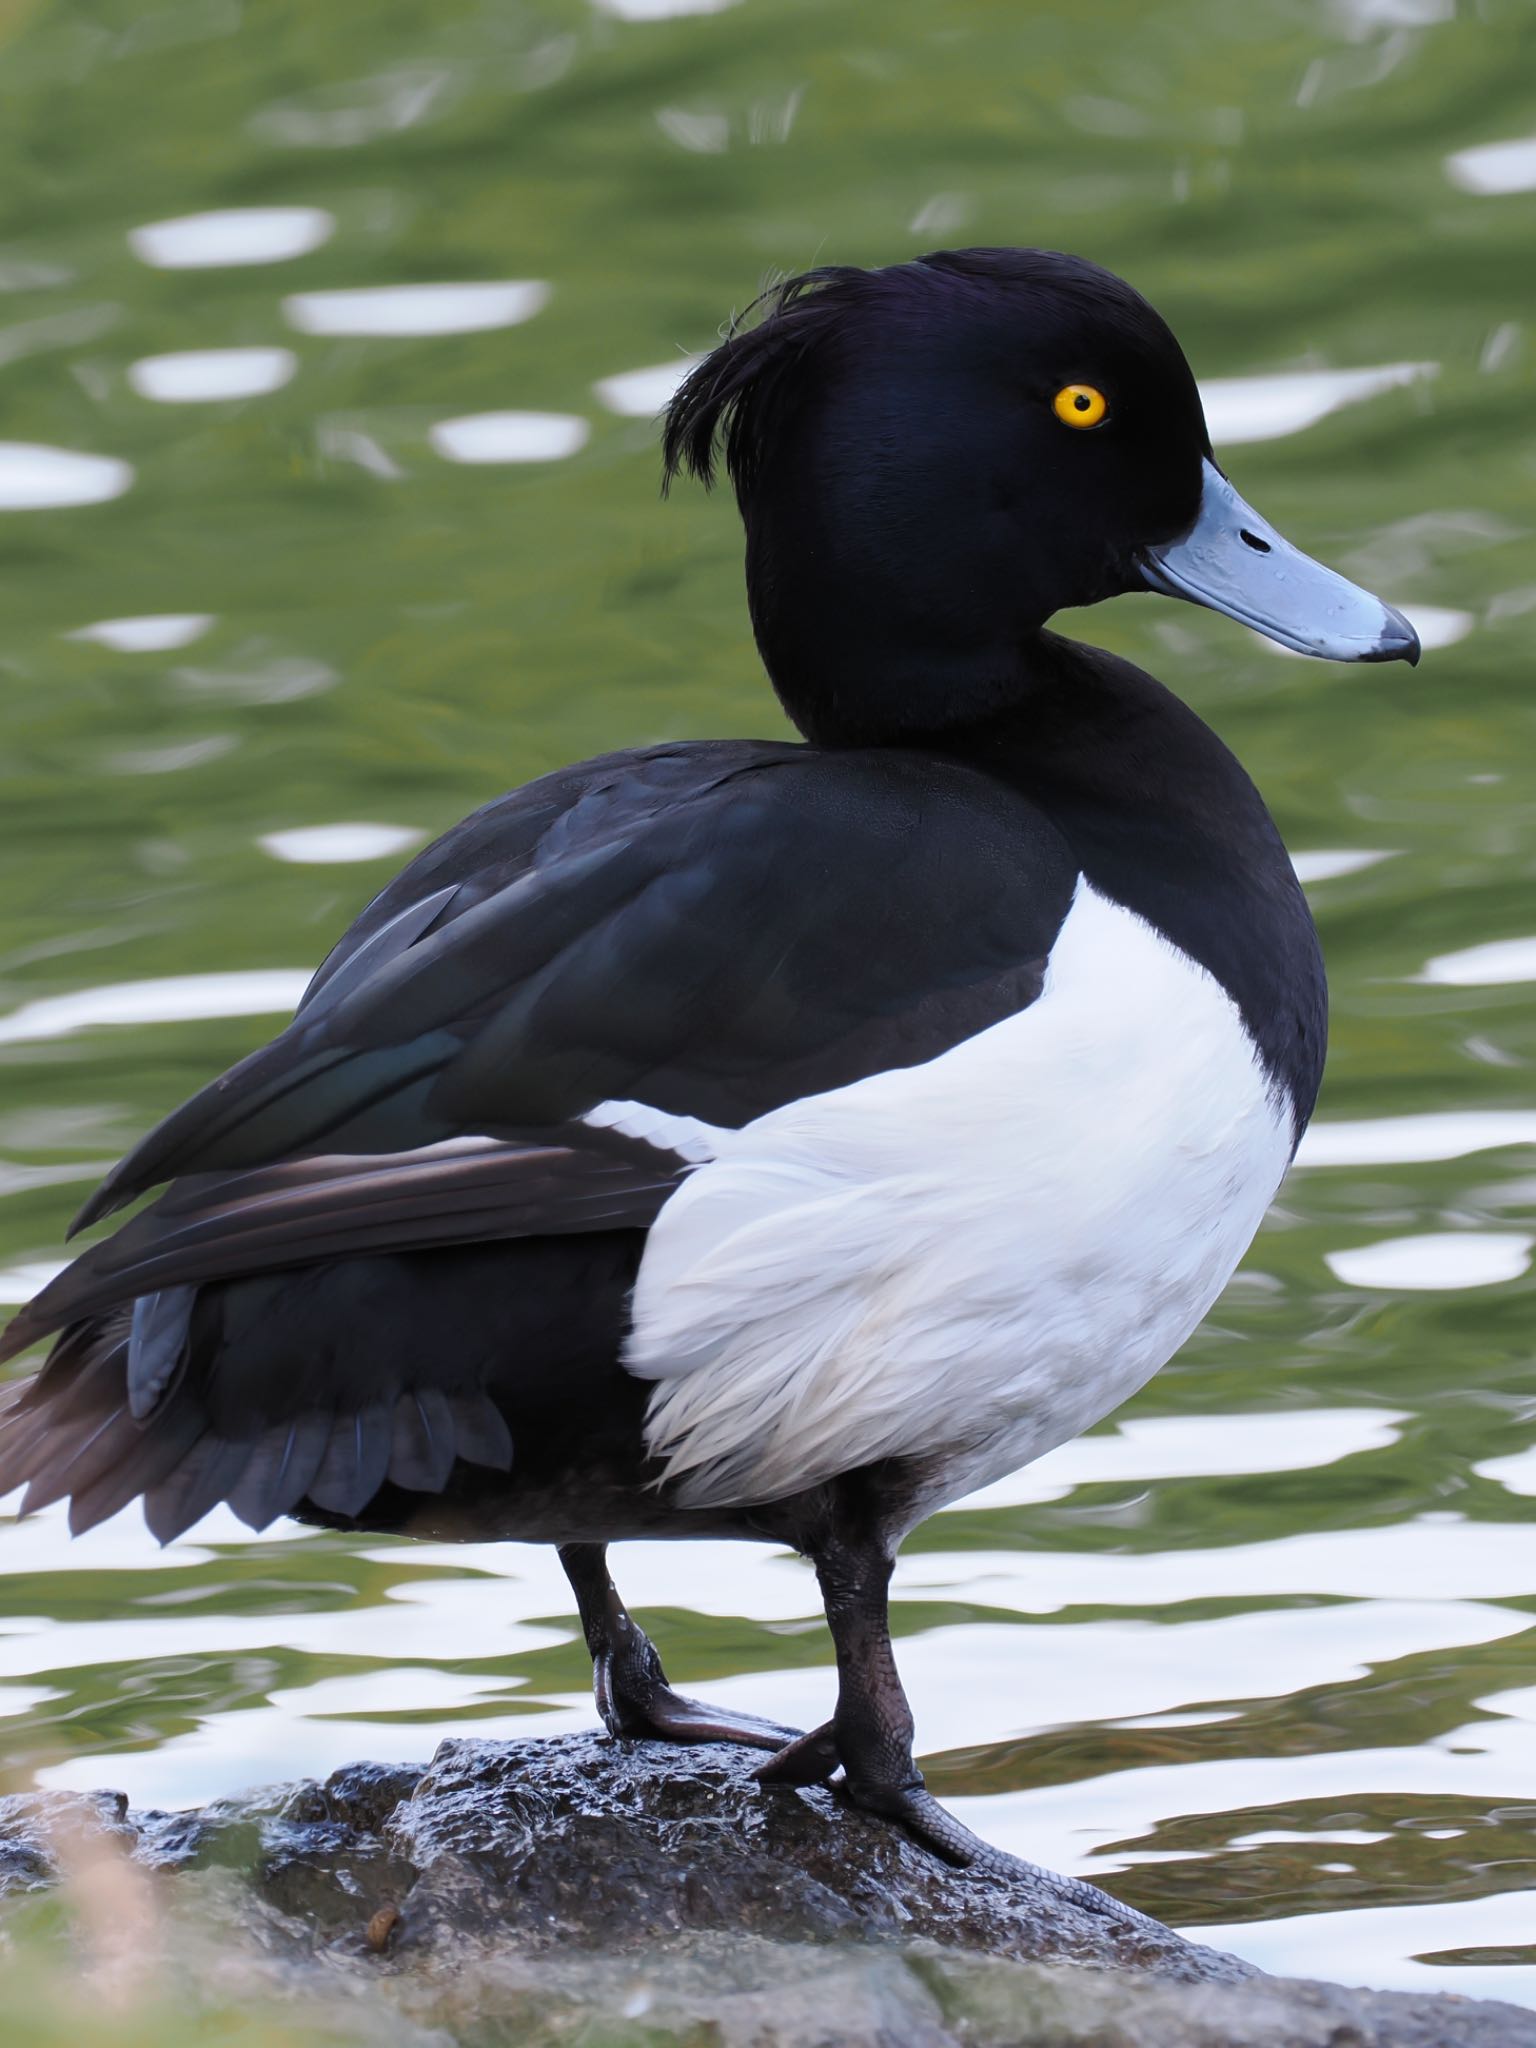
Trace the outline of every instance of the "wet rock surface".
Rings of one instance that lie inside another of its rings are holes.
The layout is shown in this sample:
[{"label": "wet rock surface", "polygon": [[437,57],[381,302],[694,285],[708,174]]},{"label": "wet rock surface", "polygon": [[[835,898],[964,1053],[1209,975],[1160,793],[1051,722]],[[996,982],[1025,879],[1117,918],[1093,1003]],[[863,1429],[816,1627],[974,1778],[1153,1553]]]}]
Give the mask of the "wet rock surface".
[{"label": "wet rock surface", "polygon": [[720,1746],[683,1751],[592,1736],[510,1743],[448,1741],[427,1767],[354,1764],[323,1782],[283,1787],[181,1813],[131,1812],[120,1795],[35,1794],[0,1799],[0,1897],[39,1892],[106,1858],[144,1874],[167,1914],[269,1973],[281,1966],[290,1997],[313,1976],[316,1996],[333,1996],[339,1973],[372,1987],[371,2039],[417,2040],[717,2044],[722,2048],[813,2048],[822,2043],[941,2048],[1037,2044],[1048,2048],[1536,2048],[1536,2014],[1486,2001],[1359,1991],[1272,1977],[1042,1871],[1000,1880],[953,1871],[828,1792],[762,1791],[749,1754]]}]

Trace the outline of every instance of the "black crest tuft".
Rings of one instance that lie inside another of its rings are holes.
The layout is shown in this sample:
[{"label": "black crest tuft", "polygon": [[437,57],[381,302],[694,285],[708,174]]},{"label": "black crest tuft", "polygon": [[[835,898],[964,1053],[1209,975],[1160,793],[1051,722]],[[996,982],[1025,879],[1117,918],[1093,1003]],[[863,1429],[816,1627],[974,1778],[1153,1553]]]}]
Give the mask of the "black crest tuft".
[{"label": "black crest tuft", "polygon": [[723,447],[726,469],[738,492],[750,486],[795,378],[792,373],[837,330],[850,306],[866,294],[873,274],[850,266],[826,266],[793,276],[770,287],[733,320],[725,338],[687,377],[667,407],[663,440],[663,491],[684,469],[708,487],[715,481],[717,447]]}]

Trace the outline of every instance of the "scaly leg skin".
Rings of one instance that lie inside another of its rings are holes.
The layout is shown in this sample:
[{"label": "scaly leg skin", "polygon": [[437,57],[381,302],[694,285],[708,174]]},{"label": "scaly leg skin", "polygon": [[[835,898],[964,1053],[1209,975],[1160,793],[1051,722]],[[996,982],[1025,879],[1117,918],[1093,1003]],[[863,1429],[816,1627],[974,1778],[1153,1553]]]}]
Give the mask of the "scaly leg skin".
[{"label": "scaly leg skin", "polygon": [[615,1738],[649,1738],[680,1744],[726,1742],[775,1751],[798,1739],[797,1731],[757,1717],[733,1713],[677,1694],[668,1683],[657,1651],[627,1611],[607,1571],[605,1546],[594,1544],[561,1545],[558,1554],[576,1598],[586,1642],[593,1661],[593,1686],[598,1713]]},{"label": "scaly leg skin", "polygon": [[758,1770],[765,1784],[806,1784],[822,1780],[839,1761],[847,1774],[843,1790],[854,1805],[899,1822],[921,1844],[951,1864],[980,1875],[1044,1886],[1076,1908],[1153,1928],[1158,1924],[1084,1881],[1052,1873],[992,1847],[949,1814],[927,1790],[912,1755],[913,1720],[896,1668],[889,1630],[888,1591],[894,1560],[876,1540],[841,1535],[821,1541],[813,1555],[837,1655],[839,1692],[834,1720],[788,1746]]}]

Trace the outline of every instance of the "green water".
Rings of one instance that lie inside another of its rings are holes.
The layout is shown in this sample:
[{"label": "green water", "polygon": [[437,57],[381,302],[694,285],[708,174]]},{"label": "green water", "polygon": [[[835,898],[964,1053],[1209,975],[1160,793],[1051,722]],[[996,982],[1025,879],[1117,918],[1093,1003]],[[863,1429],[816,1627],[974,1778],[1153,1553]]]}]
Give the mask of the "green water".
[{"label": "green water", "polygon": [[[1536,157],[1457,155],[1536,134],[1536,10],[1524,0],[1174,0],[1057,10],[985,0],[746,0],[717,13],[651,21],[513,0],[0,0],[0,442],[0,561],[0,1290],[19,1300],[96,1172],[158,1115],[273,1029],[283,999],[403,853],[495,791],[579,755],[632,741],[782,729],[746,632],[733,511],[689,489],[660,505],[652,425],[604,405],[597,382],[697,350],[775,268],[897,259],[946,242],[1035,242],[1079,250],[1127,273],[1174,322],[1202,379],[1305,378],[1211,395],[1234,478],[1283,531],[1418,615],[1432,649],[1417,672],[1289,661],[1217,618],[1142,599],[1077,624],[1181,688],[1253,769],[1295,851],[1383,855],[1312,883],[1336,1000],[1323,1134],[1210,1323],[1111,1432],[917,1534],[901,1570],[897,1623],[931,1783],[985,1832],[1279,1967],[1536,1999],[1536,1364],[1531,1355],[1536,940],[1532,336]],[[587,1723],[586,1661],[552,1557],[241,1531],[225,1518],[162,1557],[129,1517],[71,1548],[53,1517],[0,1531],[0,1743],[11,1783],[110,1784],[166,1804],[368,1755],[420,1755],[451,1728],[534,1732]],[[821,1719],[834,1677],[809,1574],[788,1558],[638,1545],[616,1568],[677,1679],[786,1720]],[[472,332],[321,335],[295,294],[511,279],[553,287],[533,317]],[[209,209],[304,209],[317,246],[284,259],[166,269],[136,253],[129,231]],[[453,461],[442,422],[510,411],[565,419],[499,431],[585,442],[543,461]],[[399,828],[393,853],[318,864],[277,833],[360,822]],[[1324,371],[1388,367],[1397,380],[1326,413]],[[238,399],[178,400],[195,374],[271,384]],[[136,652],[80,628],[171,615]],[[291,351],[156,369],[144,359],[206,350]],[[16,498],[118,491],[45,510]],[[51,449],[132,466],[68,469]]]}]

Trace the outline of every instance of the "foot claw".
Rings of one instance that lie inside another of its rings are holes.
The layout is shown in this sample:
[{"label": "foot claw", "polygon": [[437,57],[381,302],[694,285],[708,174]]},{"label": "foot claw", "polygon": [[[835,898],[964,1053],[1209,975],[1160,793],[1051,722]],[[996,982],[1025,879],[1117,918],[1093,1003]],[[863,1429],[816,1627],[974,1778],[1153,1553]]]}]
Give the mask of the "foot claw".
[{"label": "foot claw", "polygon": [[759,1782],[769,1785],[804,1786],[825,1783],[841,1766],[832,1722],[828,1722],[781,1747],[756,1773]]},{"label": "foot claw", "polygon": [[682,1745],[723,1742],[777,1752],[797,1739],[798,1731],[755,1716],[730,1711],[678,1694],[657,1672],[646,1671],[644,1684],[624,1686],[621,1675],[606,1658],[595,1671],[595,1692],[600,1713],[610,1733],[617,1738],[660,1740]]}]

